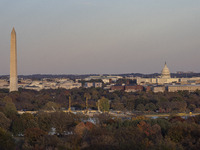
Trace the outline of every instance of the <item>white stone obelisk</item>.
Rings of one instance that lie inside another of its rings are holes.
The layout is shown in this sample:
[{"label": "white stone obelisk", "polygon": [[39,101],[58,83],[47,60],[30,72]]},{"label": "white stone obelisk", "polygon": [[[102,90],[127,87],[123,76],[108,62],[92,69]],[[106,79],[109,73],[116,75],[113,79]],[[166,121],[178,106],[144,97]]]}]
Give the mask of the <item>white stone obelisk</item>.
[{"label": "white stone obelisk", "polygon": [[16,33],[14,28],[13,27],[11,34],[11,38],[10,53],[10,92],[14,91],[18,91],[18,85],[17,70],[17,52],[16,37]]}]

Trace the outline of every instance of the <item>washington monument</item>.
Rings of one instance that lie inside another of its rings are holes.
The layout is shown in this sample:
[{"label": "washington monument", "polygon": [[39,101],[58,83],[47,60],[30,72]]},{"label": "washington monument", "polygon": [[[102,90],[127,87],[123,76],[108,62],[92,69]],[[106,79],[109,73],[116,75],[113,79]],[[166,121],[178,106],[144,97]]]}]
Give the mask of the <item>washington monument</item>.
[{"label": "washington monument", "polygon": [[16,33],[14,28],[13,27],[11,34],[11,38],[10,53],[10,92],[14,91],[18,91],[18,85],[17,70],[17,52],[16,37]]}]

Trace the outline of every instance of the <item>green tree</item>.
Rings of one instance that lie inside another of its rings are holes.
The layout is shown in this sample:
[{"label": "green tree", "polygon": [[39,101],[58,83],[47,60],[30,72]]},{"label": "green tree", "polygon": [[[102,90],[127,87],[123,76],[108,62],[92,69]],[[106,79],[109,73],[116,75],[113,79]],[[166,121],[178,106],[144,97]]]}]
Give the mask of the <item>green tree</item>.
[{"label": "green tree", "polygon": [[107,98],[103,97],[102,98],[98,100],[98,104],[101,111],[106,112],[104,111],[109,111],[110,106],[109,101]]}]

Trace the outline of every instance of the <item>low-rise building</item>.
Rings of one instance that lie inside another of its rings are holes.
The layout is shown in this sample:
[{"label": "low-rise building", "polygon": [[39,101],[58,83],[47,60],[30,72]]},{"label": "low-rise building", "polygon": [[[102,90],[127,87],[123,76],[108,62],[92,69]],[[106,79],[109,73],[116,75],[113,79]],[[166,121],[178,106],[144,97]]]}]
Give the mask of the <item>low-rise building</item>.
[{"label": "low-rise building", "polygon": [[0,88],[2,89],[6,88],[4,89],[7,89],[9,88],[9,84],[7,80],[5,80],[1,79],[0,82]]},{"label": "low-rise building", "polygon": [[200,90],[200,84],[196,84],[198,85],[169,85],[167,88],[169,93],[170,92],[185,91],[193,92],[197,90]]},{"label": "low-rise building", "polygon": [[116,91],[125,90],[125,86],[121,85],[115,85],[111,87],[111,91]]},{"label": "low-rise building", "polygon": [[84,86],[85,88],[89,88],[93,87],[93,83],[91,82],[86,82]]},{"label": "low-rise building", "polygon": [[157,86],[153,87],[153,91],[154,93],[163,92],[161,93],[165,92],[165,86]]},{"label": "low-rise building", "polygon": [[133,92],[142,91],[144,90],[144,87],[141,85],[125,85],[121,84],[123,85],[115,85],[111,86],[110,91],[110,92],[117,91]]},{"label": "low-rise building", "polygon": [[95,80],[101,80],[105,83],[110,83],[111,81],[116,82],[117,80],[123,78],[120,76],[103,76],[99,75],[101,76],[92,76],[85,78],[86,81]]},{"label": "low-rise building", "polygon": [[68,89],[78,88],[82,87],[82,83],[80,83],[71,81],[69,82],[65,82],[60,84],[59,87],[59,88],[63,88]]},{"label": "low-rise building", "polygon": [[102,83],[100,82],[94,82],[93,85],[95,88],[101,88],[102,87]]},{"label": "low-rise building", "polygon": [[144,89],[145,88],[141,85],[126,85],[125,88],[125,92],[132,92],[143,91]]},{"label": "low-rise building", "polygon": [[42,81],[31,81],[33,82],[29,84],[24,87],[26,89],[37,90],[38,91],[44,88],[43,87]]},{"label": "low-rise building", "polygon": [[102,83],[100,82],[86,82],[84,86],[86,88],[92,88],[90,87],[101,88],[102,87]]}]

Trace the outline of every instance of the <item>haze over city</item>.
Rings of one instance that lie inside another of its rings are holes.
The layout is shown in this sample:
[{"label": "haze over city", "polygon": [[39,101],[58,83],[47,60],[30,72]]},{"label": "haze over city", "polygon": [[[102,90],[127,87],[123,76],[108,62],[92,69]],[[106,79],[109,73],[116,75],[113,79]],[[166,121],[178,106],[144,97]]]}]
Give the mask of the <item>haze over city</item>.
[{"label": "haze over city", "polygon": [[0,40],[0,48],[1,52],[0,59],[0,75],[9,74],[10,37],[10,33],[13,27],[15,27],[17,35],[18,65],[18,70],[19,74],[83,74],[96,73],[100,74],[107,73],[149,73],[160,72],[166,60],[171,72],[182,71],[189,71],[200,72],[199,59],[200,53],[199,49],[200,45],[200,33],[199,29],[200,21],[200,0],[194,0],[190,1],[186,0],[110,0],[109,1],[103,0],[100,1],[96,0],[41,0],[20,0],[16,1],[12,0],[1,0],[0,5],[0,16],[1,20],[0,25],[1,29]]}]

